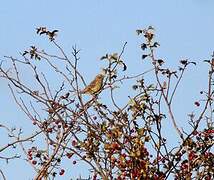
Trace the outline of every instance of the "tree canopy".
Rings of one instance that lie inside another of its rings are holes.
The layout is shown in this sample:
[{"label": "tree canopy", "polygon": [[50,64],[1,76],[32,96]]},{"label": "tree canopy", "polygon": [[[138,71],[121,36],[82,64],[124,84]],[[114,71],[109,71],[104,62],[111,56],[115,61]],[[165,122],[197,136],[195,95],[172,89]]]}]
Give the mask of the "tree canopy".
[{"label": "tree canopy", "polygon": [[[172,178],[177,179],[202,179],[211,180],[214,175],[213,137],[214,133],[213,120],[213,89],[214,55],[208,60],[203,61],[208,65],[207,76],[207,87],[200,91],[201,96],[199,100],[194,102],[195,108],[200,108],[200,114],[193,113],[188,114],[185,127],[180,127],[174,113],[174,98],[189,66],[196,66],[195,62],[185,59],[179,60],[177,69],[173,69],[165,65],[165,60],[156,56],[156,52],[161,44],[155,40],[155,28],[150,27],[136,30],[137,35],[143,38],[143,42],[139,45],[142,51],[142,63],[149,63],[150,68],[134,75],[128,75],[128,67],[124,60],[124,54],[127,43],[125,42],[121,52],[113,52],[102,56],[99,61],[105,61],[106,65],[91,83],[86,83],[85,78],[79,69],[80,51],[77,47],[73,47],[71,57],[56,40],[59,30],[49,30],[45,27],[38,27],[36,33],[47,38],[56,49],[57,53],[52,54],[38,47],[33,46],[21,53],[19,59],[11,56],[5,56],[6,61],[1,61],[0,72],[0,77],[6,79],[11,93],[18,107],[24,112],[31,123],[33,132],[27,138],[22,129],[8,127],[1,122],[0,129],[5,129],[11,139],[7,144],[0,146],[0,160],[6,160],[13,164],[18,158],[24,158],[35,171],[35,180],[48,179],[57,179],[68,171],[72,171],[72,167],[79,163],[87,164],[89,179],[115,179],[119,180],[126,179],[155,179],[159,180]],[[132,90],[127,92],[128,101],[122,105],[117,101],[117,88],[123,89],[125,81],[132,81]],[[162,132],[166,131],[165,123],[171,123],[175,133],[166,135]],[[15,154],[5,155],[12,147],[18,150]],[[168,145],[169,137],[174,137],[175,146]],[[30,77],[30,83],[24,80],[24,76]],[[6,179],[4,172],[0,171],[1,176]],[[67,167],[65,161],[73,163]],[[126,75],[120,76],[123,71]],[[44,67],[51,70],[47,72]],[[148,75],[150,80],[145,80]],[[21,147],[21,150],[16,147]]]}]

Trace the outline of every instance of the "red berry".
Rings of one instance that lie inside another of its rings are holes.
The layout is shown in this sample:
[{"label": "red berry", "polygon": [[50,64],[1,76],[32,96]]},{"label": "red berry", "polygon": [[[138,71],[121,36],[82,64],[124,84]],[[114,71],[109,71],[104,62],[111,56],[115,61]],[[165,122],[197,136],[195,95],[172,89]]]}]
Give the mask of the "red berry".
[{"label": "red berry", "polygon": [[34,159],[32,162],[33,165],[36,165],[37,163],[36,159],[35,161]]},{"label": "red berry", "polygon": [[93,180],[96,180],[97,179],[97,175],[96,174],[93,176]]},{"label": "red berry", "polygon": [[77,143],[74,139],[72,142],[72,146],[76,146]]},{"label": "red berry", "polygon": [[74,161],[73,160],[73,164],[76,164],[78,162]]},{"label": "red berry", "polygon": [[193,135],[197,135],[198,133],[199,132],[195,130],[193,133]]},{"label": "red berry", "polygon": [[126,155],[124,152],[122,155],[125,159]]},{"label": "red berry", "polygon": [[66,156],[70,159],[73,155],[73,153],[67,153]]},{"label": "red berry", "polygon": [[32,151],[30,150],[28,150],[28,155],[31,156],[32,156]]},{"label": "red berry", "polygon": [[199,105],[200,107],[200,104],[197,100],[194,104],[198,107]]},{"label": "red berry", "polygon": [[65,172],[64,168],[63,170],[62,168],[59,174],[60,175],[62,176]]},{"label": "red berry", "polygon": [[48,132],[52,133],[53,128],[52,130],[52,128],[48,128],[47,131]]}]

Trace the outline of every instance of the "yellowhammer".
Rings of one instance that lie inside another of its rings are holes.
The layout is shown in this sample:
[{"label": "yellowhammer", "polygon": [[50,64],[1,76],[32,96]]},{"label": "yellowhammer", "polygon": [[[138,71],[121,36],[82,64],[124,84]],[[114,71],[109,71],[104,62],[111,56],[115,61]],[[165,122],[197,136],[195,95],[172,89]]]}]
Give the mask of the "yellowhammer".
[{"label": "yellowhammer", "polygon": [[93,95],[98,93],[101,89],[103,85],[103,83],[104,75],[100,74],[98,74],[92,82],[81,91],[82,94],[88,94]]}]

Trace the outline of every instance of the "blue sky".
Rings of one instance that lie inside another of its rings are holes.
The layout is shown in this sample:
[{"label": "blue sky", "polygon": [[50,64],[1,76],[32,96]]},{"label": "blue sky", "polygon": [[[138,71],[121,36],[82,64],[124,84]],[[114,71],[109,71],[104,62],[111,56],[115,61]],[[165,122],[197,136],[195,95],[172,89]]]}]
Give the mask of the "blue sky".
[{"label": "blue sky", "polygon": [[[86,82],[90,81],[103,65],[98,59],[103,55],[110,52],[117,52],[121,50],[124,42],[128,42],[124,55],[124,59],[128,65],[128,71],[131,75],[145,70],[142,64],[139,45],[143,40],[136,36],[135,30],[150,25],[154,26],[157,34],[156,38],[160,42],[161,46],[157,53],[159,57],[164,58],[168,66],[177,67],[177,62],[183,58],[188,58],[197,62],[198,66],[189,69],[176,97],[176,107],[180,108],[176,113],[179,119],[186,118],[186,114],[194,109],[192,102],[199,96],[199,92],[206,83],[207,72],[206,71],[206,66],[202,61],[209,58],[214,48],[213,46],[214,38],[213,34],[214,30],[214,0],[164,0],[160,1],[154,0],[147,1],[143,0],[124,1],[120,0],[93,0],[89,1],[83,0],[63,0],[59,1],[47,0],[39,0],[35,1],[25,0],[9,0],[1,2],[0,10],[0,20],[1,24],[0,33],[0,60],[5,55],[10,55],[18,57],[18,53],[26,49],[31,45],[38,45],[43,48],[51,49],[46,41],[35,34],[35,28],[39,26],[45,26],[51,29],[59,29],[58,41],[68,53],[73,45],[77,45],[81,50],[81,58],[80,69],[86,77]],[[0,102],[4,102],[0,108],[0,122],[8,123],[12,126],[17,124],[18,128],[27,122],[26,118],[20,110],[18,110],[4,81],[0,80]],[[0,167],[5,166],[4,170],[9,179],[13,179],[18,176],[21,179],[30,179],[32,171],[29,166],[29,172],[21,173],[26,164],[22,162],[15,163],[15,167],[12,162],[8,165],[0,162]],[[11,167],[15,168],[11,174]],[[187,98],[191,101],[184,102]],[[185,123],[181,120],[180,125]]]}]

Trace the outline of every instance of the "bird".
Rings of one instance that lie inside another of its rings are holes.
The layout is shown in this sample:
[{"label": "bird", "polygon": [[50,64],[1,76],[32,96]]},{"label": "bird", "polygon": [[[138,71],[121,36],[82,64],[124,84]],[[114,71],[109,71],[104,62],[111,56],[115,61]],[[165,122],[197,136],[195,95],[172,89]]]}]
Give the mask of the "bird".
[{"label": "bird", "polygon": [[103,74],[98,74],[91,83],[84,88],[80,93],[82,94],[86,94],[95,95],[99,93],[103,86],[103,82],[104,76]]}]

